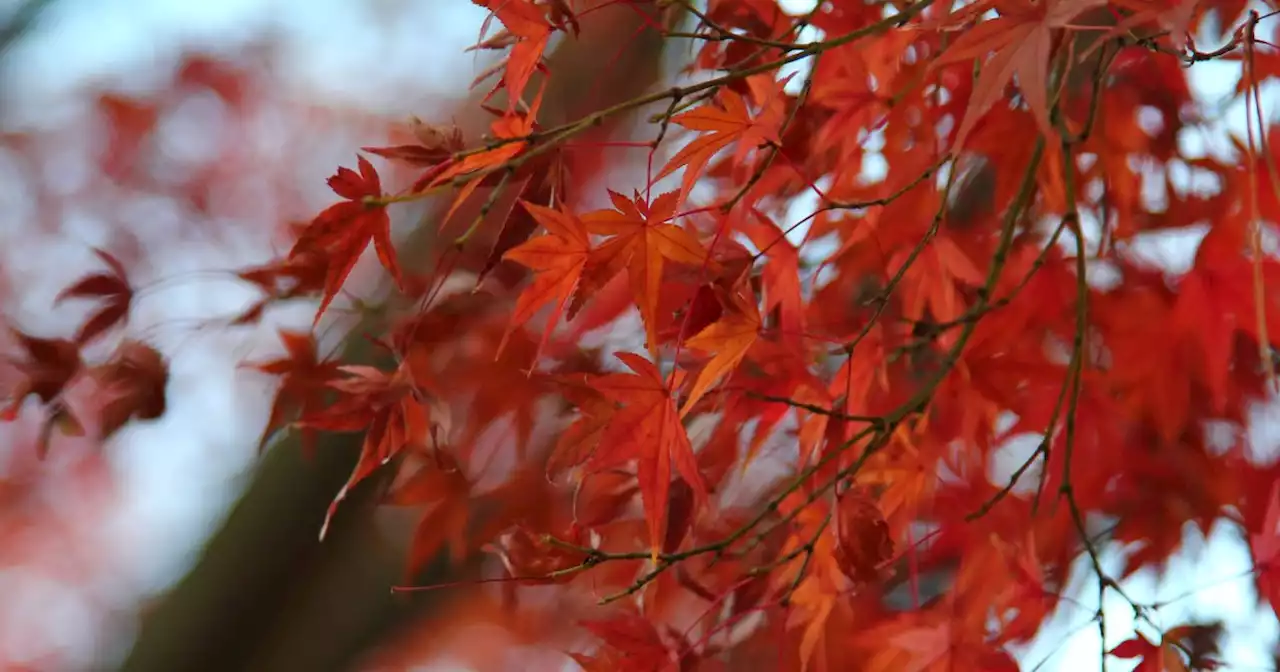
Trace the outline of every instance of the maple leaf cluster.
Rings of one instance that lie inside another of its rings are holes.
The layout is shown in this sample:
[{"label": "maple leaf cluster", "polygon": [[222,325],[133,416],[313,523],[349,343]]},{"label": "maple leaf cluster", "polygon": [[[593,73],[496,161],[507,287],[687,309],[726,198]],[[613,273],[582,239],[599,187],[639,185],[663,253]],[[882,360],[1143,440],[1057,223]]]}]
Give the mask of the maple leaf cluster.
[{"label": "maple leaf cluster", "polygon": [[[1260,597],[1279,610],[1280,474],[1247,440],[1249,409],[1274,389],[1280,339],[1280,265],[1260,240],[1280,217],[1275,130],[1259,112],[1229,158],[1189,155],[1179,136],[1209,128],[1187,85],[1187,64],[1238,58],[1246,103],[1275,72],[1266,19],[1237,2],[1169,3],[1087,0],[876,3],[830,0],[797,17],[768,0],[656,3],[644,27],[695,51],[671,87],[553,125],[538,122],[555,71],[545,65],[553,39],[576,39],[596,3],[537,0],[474,1],[493,13],[476,48],[502,54],[480,111],[493,117],[487,136],[413,120],[414,144],[364,148],[389,163],[382,172],[363,154],[328,180],[339,201],[303,224],[284,258],[239,272],[265,296],[243,322],[279,300],[318,299],[316,325],[333,310],[357,261],[371,244],[403,301],[387,324],[347,338],[375,341],[382,360],[350,364],[318,354],[315,333],[282,333],[285,355],[253,365],[281,380],[267,431],[361,432],[362,456],[328,513],[374,473],[391,472],[385,503],[422,509],[410,556],[410,576],[446,551],[451,563],[481,562],[487,579],[464,587],[479,619],[568,656],[585,669],[1014,670],[1013,647],[1030,641],[1064,601],[1069,569],[1084,556],[1105,592],[1141,568],[1160,568],[1183,544],[1185,526],[1237,525],[1250,540]],[[1214,626],[1186,624],[1099,652],[1157,669],[1210,669],[1219,664]],[[27,340],[26,388],[52,408],[81,367],[74,342]],[[103,424],[163,413],[159,360],[137,348],[100,378],[137,381]],[[390,231],[398,210],[433,197],[448,201],[429,225],[441,244],[427,273],[409,272]],[[87,340],[127,314],[130,294],[123,270],[104,255],[112,271],[84,279],[65,295],[99,297],[103,307],[79,332]],[[1134,248],[1157,234],[1208,227],[1189,270],[1176,274],[1149,264]],[[620,185],[582,172],[584,150],[648,166],[643,184]],[[637,110],[653,116],[638,141],[577,144],[606,120]],[[1125,548],[1125,565],[1113,577],[1097,558],[1111,544]],[[1203,52],[1187,37],[1216,30],[1224,47]],[[1036,437],[1026,454],[1010,452],[1011,439]]]},{"label": "maple leaf cluster", "polygon": [[[81,349],[126,319],[134,293],[123,265],[117,258],[102,250],[95,250],[95,254],[107,267],[105,271],[89,274],[57,295],[55,303],[73,299],[97,300],[100,305],[82,324],[73,338],[42,338],[14,329],[12,335],[22,351],[22,356],[9,358],[17,374],[17,382],[0,414],[0,421],[16,420],[29,396],[35,396],[43,406],[45,417],[38,448],[42,455],[47,452],[54,429],[71,436],[80,436],[86,433],[86,420],[92,420],[101,438],[108,439],[132,419],[155,420],[164,414],[166,403],[165,391],[168,381],[168,363],[153,346],[139,340],[126,340],[119,344],[110,359],[97,365],[86,363]],[[76,410],[68,396],[72,386],[83,381],[92,386],[89,408]]]}]

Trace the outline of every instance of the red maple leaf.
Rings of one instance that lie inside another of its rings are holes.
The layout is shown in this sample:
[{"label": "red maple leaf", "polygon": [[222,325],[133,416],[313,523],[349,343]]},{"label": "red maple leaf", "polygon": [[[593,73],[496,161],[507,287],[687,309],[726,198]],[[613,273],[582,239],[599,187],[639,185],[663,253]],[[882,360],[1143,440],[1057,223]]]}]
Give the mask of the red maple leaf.
[{"label": "red maple leaf", "polygon": [[414,348],[396,369],[390,373],[368,366],[341,366],[337,368],[347,377],[329,382],[329,387],[338,391],[341,396],[333,405],[296,421],[299,427],[344,432],[364,430],[365,434],[360,456],[352,474],[331,503],[320,533],[323,538],[339,503],[347,496],[352,488],[387,463],[412,442],[424,442],[429,435],[430,421],[426,392],[432,388],[425,365],[425,352]]},{"label": "red maple leaf", "polygon": [[123,322],[127,317],[134,294],[129,282],[126,270],[119,260],[105,251],[95,248],[93,253],[108,266],[108,272],[97,272],[84,277],[58,294],[54,300],[54,306],[70,298],[102,299],[102,303],[96,312],[84,322],[78,331],[75,339],[77,343],[86,344],[111,327]]},{"label": "red maple leaf", "polygon": [[571,654],[584,670],[658,671],[680,669],[661,634],[647,618],[637,613],[627,613],[608,620],[589,621],[581,623],[584,628],[601,639],[605,645],[604,650],[593,656]]},{"label": "red maple leaf", "polygon": [[840,495],[835,512],[837,542],[834,554],[843,573],[855,582],[870,582],[880,577],[880,567],[892,557],[894,543],[883,514],[872,498],[859,489]]},{"label": "red maple leaf", "polygon": [[[500,557],[510,576],[525,584],[531,585],[568,582],[574,578],[573,568],[582,565],[587,556],[583,552],[549,542],[546,535],[536,534],[524,526],[518,526],[502,536],[499,543],[492,548]],[[571,534],[555,535],[555,539],[572,538]]]},{"label": "red maple leaf", "polygon": [[328,258],[328,268],[324,284],[324,294],[314,322],[318,321],[337,294],[364,250],[372,242],[380,261],[401,288],[404,284],[390,232],[390,219],[384,204],[371,205],[364,202],[366,198],[380,198],[384,196],[379,176],[373,166],[362,156],[358,156],[359,172],[343,167],[327,181],[331,189],[346,200],[329,207],[318,215],[304,230],[289,254],[290,259],[319,251]]},{"label": "red maple leaf", "polygon": [[590,379],[590,386],[621,407],[612,415],[588,466],[594,471],[612,468],[633,460],[638,460],[638,477],[653,555],[659,554],[665,536],[672,471],[672,467],[693,490],[696,512],[706,499],[706,489],[687,435],[680,421],[674,400],[674,392],[683,377],[678,375],[669,385],[653,363],[633,353],[617,353],[616,357],[634,372],[601,375]]},{"label": "red maple leaf", "polygon": [[10,358],[10,363],[16,367],[22,378],[15,390],[10,393],[8,406],[0,414],[0,420],[11,421],[15,419],[25,399],[34,393],[45,405],[54,402],[83,368],[80,347],[76,342],[66,339],[48,339],[31,336],[15,329],[11,331],[26,354],[25,358]]},{"label": "red maple leaf", "polygon": [[986,672],[1017,672],[1018,666],[1008,654],[979,639],[959,621],[930,618],[930,622],[920,618],[907,617],[898,622],[891,622],[863,633],[866,641],[874,643],[878,651],[870,660],[867,669],[876,672],[945,672],[951,670],[982,670]]},{"label": "red maple leaf", "polygon": [[506,252],[503,258],[519,263],[537,272],[533,282],[521,294],[513,311],[510,325],[499,346],[499,353],[504,348],[512,331],[532,318],[537,311],[551,303],[552,309],[538,347],[540,354],[574,290],[576,289],[590,252],[590,244],[585,224],[578,217],[566,212],[554,210],[522,201],[522,205],[539,224],[547,229],[548,235],[533,238]]},{"label": "red maple leaf", "polygon": [[328,258],[320,251],[301,251],[268,264],[252,267],[237,273],[237,277],[256,286],[272,300],[281,301],[304,297],[323,291],[329,267]]},{"label": "red maple leaf", "polygon": [[984,2],[956,12],[962,23],[979,16],[996,6],[1002,14],[997,18],[983,21],[962,33],[933,64],[934,68],[957,62],[984,58],[989,52],[996,52],[984,64],[972,91],[968,108],[955,136],[953,152],[964,146],[964,142],[979,119],[1004,95],[1006,86],[1016,74],[1020,90],[1043,133],[1051,138],[1054,134],[1049,118],[1048,67],[1053,41],[1053,31],[1064,27],[1085,10],[1103,3],[1099,0],[1048,0],[1036,3]]},{"label": "red maple leaf", "polygon": [[463,470],[452,454],[442,450],[435,450],[428,461],[389,493],[386,503],[397,506],[429,506],[429,510],[420,521],[415,531],[406,572],[410,577],[434,558],[439,550],[447,543],[455,561],[461,561],[467,550],[467,531],[470,518],[471,486]]},{"label": "red maple leaf", "polygon": [[1137,667],[1133,668],[1134,672],[1187,672],[1187,668],[1176,649],[1164,643],[1158,644],[1153,643],[1140,633],[1132,638],[1120,643],[1107,652],[1111,656],[1123,659],[1135,659],[1139,660]]},{"label": "red maple leaf", "polygon": [[411,190],[415,192],[425,188],[437,188],[453,183],[461,183],[451,207],[440,221],[441,231],[461,205],[490,177],[496,177],[495,172],[522,153],[529,145],[529,136],[536,128],[536,115],[542,101],[542,94],[540,90],[529,109],[522,113],[508,113],[491,122],[492,144],[490,148],[465,155],[459,160],[454,160],[442,165],[439,171],[429,171],[412,186]]},{"label": "red maple leaf", "polygon": [[532,74],[541,64],[541,59],[552,33],[552,27],[547,21],[545,9],[536,5],[530,0],[471,0],[475,4],[490,10],[506,27],[507,33],[491,38],[490,42],[502,45],[510,44],[511,49],[505,62],[504,75],[497,85],[506,87],[508,98],[508,110],[514,110]]},{"label": "red maple leaf", "polygon": [[795,350],[799,352],[801,339],[806,327],[805,312],[800,275],[799,250],[787,240],[783,231],[770,219],[758,211],[752,211],[752,217],[738,225],[738,230],[748,237],[767,260],[762,269],[762,298],[764,313],[776,310],[778,315],[777,323],[781,340]]},{"label": "red maple leaf", "polygon": [[455,126],[444,128],[425,123],[416,117],[411,117],[409,124],[416,143],[402,144],[386,147],[361,147],[363,151],[418,167],[431,168],[441,165],[451,158],[454,153],[465,148],[461,129]]},{"label": "red maple leaf", "polygon": [[[314,336],[310,333],[302,333],[280,330],[279,334],[286,351],[286,356],[250,365],[253,369],[282,378],[279,387],[273,400],[271,412],[259,444],[260,451],[273,433],[289,423],[289,418],[294,415],[308,416],[318,411],[323,403],[328,384],[338,378],[340,371],[340,364],[329,361],[321,361],[318,355]],[[313,428],[305,427],[301,429],[304,454],[313,454],[316,433]]]},{"label": "red maple leaf", "polygon": [[592,456],[610,422],[616,405],[590,384],[590,378],[584,382],[580,376],[566,376],[561,379],[561,394],[579,410],[579,417],[561,433],[545,467],[548,480],[557,480],[563,473],[584,463]]},{"label": "red maple leaf", "polygon": [[102,436],[110,437],[131,419],[154,420],[163,415],[166,409],[166,389],[169,377],[168,365],[163,355],[151,345],[138,341],[128,340],[121,344],[116,354],[110,361],[94,370],[93,375],[101,387],[101,397],[105,400],[99,411],[99,417]]},{"label": "red maple leaf", "polygon": [[1256,580],[1259,598],[1268,600],[1275,612],[1280,614],[1280,562],[1276,562],[1280,556],[1280,483],[1273,486],[1261,532],[1249,535],[1249,545],[1258,571]]},{"label": "red maple leaf", "polygon": [[65,391],[82,371],[84,367],[79,344],[68,339],[46,339],[34,337],[16,330],[11,330],[27,354],[24,359],[10,358],[22,378],[9,397],[9,403],[0,413],[0,421],[14,421],[26,398],[34,394],[46,405],[47,415],[42,425],[37,447],[38,456],[43,458],[47,452],[53,429],[58,426],[66,435],[79,435],[83,433],[83,424],[73,413],[63,397]]},{"label": "red maple leaf", "polygon": [[[959,318],[965,310],[958,285],[979,286],[984,282],[984,275],[952,239],[946,236],[937,236],[931,243],[910,265],[906,265],[912,254],[908,249],[899,253],[890,260],[890,266],[896,268],[905,267],[903,281],[906,304],[903,311],[905,316],[917,322],[929,317],[940,322],[948,322]],[[948,335],[939,340],[948,345]]]}]

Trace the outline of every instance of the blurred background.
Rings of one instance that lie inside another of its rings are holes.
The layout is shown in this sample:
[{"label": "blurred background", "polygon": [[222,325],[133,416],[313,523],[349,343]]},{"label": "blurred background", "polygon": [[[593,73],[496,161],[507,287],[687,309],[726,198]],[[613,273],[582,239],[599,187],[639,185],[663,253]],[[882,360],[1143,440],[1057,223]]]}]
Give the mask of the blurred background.
[{"label": "blurred background", "polygon": [[[323,182],[339,164],[352,164],[358,146],[384,143],[393,124],[411,115],[449,119],[483,61],[463,50],[477,38],[485,12],[468,2],[300,0],[5,0],[0,5],[0,290],[5,320],[29,334],[61,336],[74,330],[92,306],[69,302],[51,311],[54,295],[99,264],[91,249],[98,246],[120,257],[142,289],[126,333],[156,343],[172,360],[168,413],[157,423],[134,423],[104,446],[57,437],[46,462],[35,460],[36,408],[0,434],[0,669],[109,669],[127,662],[133,669],[238,669],[343,669],[343,643],[318,651],[319,667],[285,653],[291,632],[270,632],[271,614],[306,591],[283,589],[282,570],[305,574],[319,522],[306,514],[294,526],[271,524],[323,508],[353,456],[345,452],[309,465],[284,449],[274,470],[259,460],[257,445],[271,402],[272,380],[238,365],[278,353],[277,327],[308,328],[309,309],[270,311],[258,326],[224,327],[258,296],[230,273],[268,260],[287,243],[286,223],[311,216],[333,198]],[[230,549],[204,548],[242,493],[256,488],[265,501],[247,508],[253,525],[229,530]],[[199,576],[187,602],[157,608],[155,602],[203,557],[227,557],[207,578]],[[400,578],[397,556],[389,553],[360,587],[385,603],[389,585]],[[158,624],[156,633],[129,656],[142,624]],[[375,557],[377,543],[350,544]],[[237,582],[239,567],[258,577]],[[350,643],[347,656],[365,647]]]},{"label": "blurred background", "polygon": [[[272,396],[272,380],[241,365],[278,354],[277,328],[307,329],[313,314],[308,306],[269,311],[258,325],[226,327],[258,297],[229,271],[267,261],[288,242],[288,222],[307,218],[331,201],[324,180],[362,145],[381,145],[410,113],[426,120],[472,123],[469,83],[490,61],[465,49],[479,37],[486,12],[464,0],[0,0],[0,309],[8,323],[33,335],[65,335],[82,321],[89,307],[72,301],[51,309],[56,293],[96,267],[95,246],[122,258],[141,290],[126,333],[156,343],[172,360],[168,412],[157,422],[133,423],[104,446],[60,436],[45,461],[35,459],[36,408],[0,430],[0,670],[231,670],[456,669],[434,641],[486,636],[448,630],[433,620],[447,594],[394,598],[387,589],[401,580],[407,521],[372,513],[368,493],[360,492],[323,545],[315,539],[326,505],[349,472],[357,446],[346,440],[326,442],[314,461],[304,461],[293,443],[257,453]],[[1233,531],[1222,529],[1208,540],[1193,540],[1165,579],[1140,574],[1125,587],[1137,600],[1174,600],[1159,613],[1169,627],[1188,617],[1225,619],[1229,635],[1224,657],[1238,670],[1268,670],[1277,630],[1274,615],[1256,610],[1247,552]],[[1091,587],[1074,584],[1079,608],[1064,607],[1039,641],[1020,654],[1026,669],[1094,670],[1098,660]],[[618,19],[580,55],[609,44],[610,67],[646,76],[605,80],[586,71],[567,76],[554,95],[628,96],[618,88],[652,86],[658,53],[637,39],[635,17]],[[1219,104],[1236,82],[1216,63],[1197,68],[1197,88],[1208,105]],[[1187,263],[1195,241],[1156,240],[1151,253],[1174,267]],[[1133,633],[1132,614],[1116,603],[1107,631],[1118,643]],[[1274,407],[1259,410],[1258,445],[1278,444]],[[556,57],[582,71],[591,65],[570,53]],[[614,174],[633,175],[644,166],[611,166]]]}]

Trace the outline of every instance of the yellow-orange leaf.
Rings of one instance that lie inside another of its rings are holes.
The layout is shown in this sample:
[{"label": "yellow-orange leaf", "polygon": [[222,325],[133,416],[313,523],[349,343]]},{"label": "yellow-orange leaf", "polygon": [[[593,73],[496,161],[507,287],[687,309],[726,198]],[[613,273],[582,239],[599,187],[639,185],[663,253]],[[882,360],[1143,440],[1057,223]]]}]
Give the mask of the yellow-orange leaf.
[{"label": "yellow-orange leaf", "polygon": [[761,318],[755,301],[738,292],[732,296],[732,310],[726,312],[722,318],[686,341],[685,345],[699,351],[714,353],[713,357],[703,368],[696,379],[681,412],[682,419],[704,394],[724,376],[734,370],[757,339],[761,323]]}]

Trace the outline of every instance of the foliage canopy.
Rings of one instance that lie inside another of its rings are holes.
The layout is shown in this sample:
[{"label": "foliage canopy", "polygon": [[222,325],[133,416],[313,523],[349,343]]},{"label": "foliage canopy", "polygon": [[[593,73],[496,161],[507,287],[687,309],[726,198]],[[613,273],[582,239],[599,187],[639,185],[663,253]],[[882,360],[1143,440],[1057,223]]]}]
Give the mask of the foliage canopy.
[{"label": "foliage canopy", "polygon": [[[1280,608],[1275,556],[1280,533],[1280,471],[1246,441],[1251,409],[1276,388],[1280,266],[1264,243],[1280,218],[1279,146],[1257,92],[1280,73],[1264,15],[1242,2],[1131,0],[824,1],[798,15],[769,0],[623,2],[667,42],[681,73],[645,95],[554,123],[539,120],[557,70],[546,66],[548,49],[589,35],[591,14],[618,1],[472,0],[492,13],[477,47],[500,58],[479,80],[490,131],[474,137],[449,124],[415,121],[392,145],[366,148],[327,181],[338,200],[294,229],[292,248],[273,262],[236,271],[264,297],[229,326],[251,324],[279,302],[318,301],[314,333],[282,332],[283,355],[249,365],[281,379],[263,445],[279,430],[363,434],[362,457],[329,512],[371,475],[391,473],[385,503],[423,510],[408,562],[410,575],[445,552],[452,563],[481,562],[484,579],[438,588],[461,594],[455,623],[501,626],[513,642],[564,652],[586,670],[1016,670],[1010,647],[1030,640],[1063,600],[1070,568],[1083,556],[1100,592],[1119,594],[1151,628],[1099,655],[1143,661],[1141,670],[1210,670],[1217,663],[1215,626],[1193,623],[1157,631],[1150,606],[1131,601],[1118,582],[1142,568],[1159,567],[1182,545],[1184,526],[1236,525],[1251,546],[1260,598]],[[9,420],[35,395],[47,419],[42,449],[62,433],[112,432],[165,413],[165,359],[141,339],[125,339],[101,365],[89,362],[81,349],[120,330],[135,294],[124,262],[100,249],[101,266],[57,297],[98,303],[76,334],[54,339],[15,332],[22,350]],[[369,247],[395,285],[382,313],[345,338],[373,340],[385,355],[379,364],[340,362],[316,345],[323,321],[353,306],[343,287]],[[1238,60],[1247,123],[1227,153],[1207,154],[1185,140],[1218,122],[1193,100],[1186,73],[1209,60]],[[432,259],[408,259],[396,250],[391,224],[424,199],[443,199]],[[1163,232],[1205,230],[1190,269],[1162,269],[1137,252],[1143,241]],[[63,392],[84,378],[94,384],[93,404],[69,404]],[[1123,570],[1108,574],[1099,550],[1117,543],[1127,548]],[[624,183],[602,165],[644,163],[642,183]],[[600,127],[635,112],[648,123],[602,138]],[[495,662],[500,645],[465,652],[477,666]]]}]

